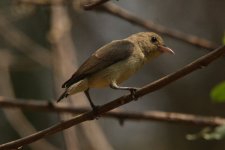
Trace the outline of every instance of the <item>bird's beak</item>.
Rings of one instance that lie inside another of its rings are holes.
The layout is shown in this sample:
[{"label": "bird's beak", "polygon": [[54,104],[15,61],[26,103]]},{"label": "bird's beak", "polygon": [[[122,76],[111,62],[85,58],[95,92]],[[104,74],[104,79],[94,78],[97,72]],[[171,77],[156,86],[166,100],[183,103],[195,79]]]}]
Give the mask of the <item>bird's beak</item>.
[{"label": "bird's beak", "polygon": [[159,46],[158,47],[159,51],[164,52],[166,52],[174,55],[175,53],[173,50],[165,46],[166,45],[162,46],[161,45]]}]

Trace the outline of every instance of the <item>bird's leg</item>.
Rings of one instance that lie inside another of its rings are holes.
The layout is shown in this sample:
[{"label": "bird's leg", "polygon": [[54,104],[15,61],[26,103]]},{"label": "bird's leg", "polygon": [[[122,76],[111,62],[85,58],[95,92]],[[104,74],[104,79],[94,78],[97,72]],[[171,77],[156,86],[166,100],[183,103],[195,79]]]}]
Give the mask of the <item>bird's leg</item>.
[{"label": "bird's leg", "polygon": [[84,91],[85,94],[88,99],[89,102],[94,112],[96,112],[96,111],[98,107],[99,106],[95,106],[90,97],[89,93],[89,89],[88,89]]},{"label": "bird's leg", "polygon": [[140,88],[132,87],[124,87],[118,86],[116,82],[112,82],[110,85],[110,86],[112,89],[123,90],[129,90],[133,99],[136,100],[137,100],[136,93],[136,91]]}]

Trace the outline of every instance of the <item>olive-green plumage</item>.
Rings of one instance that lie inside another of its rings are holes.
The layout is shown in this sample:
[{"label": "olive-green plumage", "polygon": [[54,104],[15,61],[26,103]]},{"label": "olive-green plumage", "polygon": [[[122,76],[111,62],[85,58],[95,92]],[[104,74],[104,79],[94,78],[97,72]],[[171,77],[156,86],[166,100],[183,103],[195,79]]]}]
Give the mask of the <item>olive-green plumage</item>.
[{"label": "olive-green plumage", "polygon": [[110,86],[111,88],[125,90],[135,91],[135,88],[129,87],[121,87],[117,85],[121,83],[126,80],[131,76],[138,70],[147,62],[158,56],[164,52],[174,53],[172,50],[166,47],[163,40],[160,36],[155,33],[151,32],[139,32],[141,33],[134,34],[125,39],[121,40],[116,40],[109,43],[100,48],[89,57],[78,69],[72,76],[72,77],[61,86],[66,89],[65,91],[58,100],[59,101],[63,98],[68,96],[79,92],[84,91],[88,97],[92,107],[94,106],[90,99],[88,92],[88,88],[100,88]]}]

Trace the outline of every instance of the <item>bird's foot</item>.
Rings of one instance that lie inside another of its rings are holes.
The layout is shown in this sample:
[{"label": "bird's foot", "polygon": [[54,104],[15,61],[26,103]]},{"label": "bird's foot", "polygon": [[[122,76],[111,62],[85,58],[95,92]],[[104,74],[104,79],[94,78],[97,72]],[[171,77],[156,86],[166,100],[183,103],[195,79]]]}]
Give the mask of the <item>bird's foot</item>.
[{"label": "bird's foot", "polygon": [[99,106],[97,105],[92,105],[91,108],[92,106],[92,110],[94,115],[94,119],[98,120],[100,117],[100,116],[98,112]]},{"label": "bird's foot", "polygon": [[137,90],[141,88],[130,88],[129,90],[131,94],[132,98],[132,99],[136,101],[138,98],[136,94]]}]

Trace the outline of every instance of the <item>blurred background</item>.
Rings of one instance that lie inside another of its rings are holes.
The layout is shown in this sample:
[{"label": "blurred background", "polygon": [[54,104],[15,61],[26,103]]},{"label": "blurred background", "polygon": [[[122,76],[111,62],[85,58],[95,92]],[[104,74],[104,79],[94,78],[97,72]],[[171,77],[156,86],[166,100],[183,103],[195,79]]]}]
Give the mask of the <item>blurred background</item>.
[{"label": "blurred background", "polygon": [[[103,11],[85,11],[80,8],[81,0],[67,1],[61,5],[57,3],[50,5],[47,0],[21,0],[0,0],[0,96],[47,101],[54,101],[62,92],[61,85],[66,79],[70,77],[79,65],[98,48],[112,40],[125,38],[131,34],[148,30],[137,26]],[[225,146],[224,140],[214,141],[197,140],[191,141],[186,139],[186,134],[200,131],[202,127],[192,125],[178,124],[151,121],[147,122],[132,121],[126,120],[122,127],[116,119],[101,118],[95,121],[84,123],[68,130],[54,135],[25,147],[23,149],[66,149],[78,149],[82,150],[91,149],[98,149],[134,150],[138,149],[145,150],[153,149],[160,150],[197,150],[201,149],[210,150],[222,150]],[[187,1],[173,0],[160,1],[154,0],[121,0],[112,2],[141,18],[152,21],[167,27],[204,38],[221,45],[225,30],[225,0],[214,1],[208,0],[191,0]],[[209,94],[211,89],[225,78],[225,57],[214,62],[205,68],[192,73],[185,77],[176,81],[160,90],[142,97],[140,101],[130,103],[120,108],[122,110],[140,112],[151,110],[157,110],[169,112],[177,112],[208,116],[225,116],[224,104],[212,103]],[[176,55],[163,55],[149,63],[134,76],[122,85],[141,87],[157,79],[177,70],[187,64],[210,51],[175,39],[167,36],[162,35],[167,46],[175,51]],[[67,119],[72,116],[53,113],[24,111],[13,109],[0,109],[0,143],[5,143],[30,134],[37,130],[44,129],[62,120]],[[126,93],[108,88],[105,89],[94,89],[89,92],[96,105],[102,105]],[[74,96],[58,105],[74,105],[75,107],[87,105],[87,101],[82,93]]]}]

